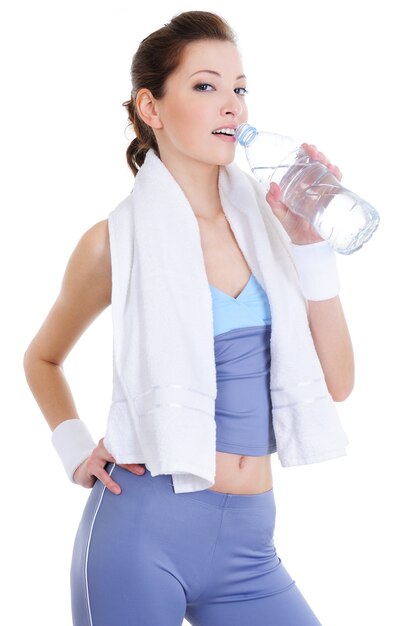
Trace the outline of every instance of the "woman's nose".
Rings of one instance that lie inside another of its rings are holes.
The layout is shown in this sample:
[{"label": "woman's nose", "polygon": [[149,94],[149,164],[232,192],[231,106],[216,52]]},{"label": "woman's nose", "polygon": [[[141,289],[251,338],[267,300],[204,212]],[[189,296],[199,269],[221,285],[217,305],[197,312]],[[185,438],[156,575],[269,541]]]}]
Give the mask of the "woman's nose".
[{"label": "woman's nose", "polygon": [[231,113],[236,117],[241,114],[243,109],[242,104],[239,100],[236,100],[240,96],[235,96],[236,99],[235,99],[231,100],[224,105],[223,109],[225,113]]}]

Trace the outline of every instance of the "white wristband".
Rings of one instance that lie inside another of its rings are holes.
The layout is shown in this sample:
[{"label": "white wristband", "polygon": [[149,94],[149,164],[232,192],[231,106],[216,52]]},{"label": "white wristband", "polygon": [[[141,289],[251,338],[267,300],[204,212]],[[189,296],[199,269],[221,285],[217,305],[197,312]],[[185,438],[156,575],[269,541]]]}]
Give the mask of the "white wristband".
[{"label": "white wristband", "polygon": [[299,276],[300,284],[304,297],[308,300],[317,301],[330,299],[338,295],[340,290],[340,285],[337,266],[336,254],[333,248],[325,241],[321,241],[313,244],[299,245],[290,242],[289,248]]},{"label": "white wristband", "polygon": [[71,482],[75,483],[73,476],[74,472],[85,459],[89,457],[96,445],[85,423],[81,420],[77,418],[64,420],[53,430],[51,438],[52,443],[62,462],[65,470]]}]

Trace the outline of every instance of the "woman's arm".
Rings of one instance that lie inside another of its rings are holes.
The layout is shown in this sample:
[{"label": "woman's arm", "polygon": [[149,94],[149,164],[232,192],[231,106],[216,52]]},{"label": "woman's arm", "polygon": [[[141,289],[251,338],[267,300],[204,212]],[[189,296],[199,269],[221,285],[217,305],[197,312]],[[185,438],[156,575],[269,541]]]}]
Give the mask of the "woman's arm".
[{"label": "woman's arm", "polygon": [[73,397],[62,368],[65,358],[83,333],[92,322],[111,302],[111,267],[107,220],[103,220],[92,227],[81,237],[68,262],[58,297],[45,320],[26,350],[24,357],[24,370],[28,384],[49,426],[53,430],[64,420],[78,417]]},{"label": "woman's arm", "polygon": [[308,301],[309,313],[309,323],[315,346],[325,377],[329,391],[334,401],[344,401],[350,394],[354,385],[354,357],[352,345],[340,298],[337,296],[330,299],[318,301]]},{"label": "woman's arm", "polygon": [[[266,197],[268,203],[291,239],[290,250],[298,271],[303,292],[308,302],[310,328],[315,346],[324,374],[330,394],[335,401],[344,401],[352,391],[354,383],[354,358],[352,345],[346,321],[338,293],[338,280],[335,254],[306,219],[290,211],[280,200],[281,191],[277,183],[272,183]],[[305,151],[313,158],[323,163],[340,182],[342,175],[338,167],[330,163],[326,156],[310,144],[301,144]]]},{"label": "woman's arm", "polygon": [[[82,236],[68,262],[58,297],[46,319],[26,350],[24,357],[24,369],[28,384],[52,432],[51,441],[57,452],[71,482],[80,484],[85,487],[92,487],[98,476],[109,485],[111,479],[104,469],[106,452],[101,440],[97,445],[90,433],[87,426],[78,416],[73,396],[63,371],[64,360],[81,335],[102,310],[111,303],[111,272],[110,251],[107,220],[103,220],[92,227]],[[95,466],[87,471],[85,466],[87,462]]]},{"label": "woman's arm", "polygon": [[[98,478],[106,487],[116,494],[121,492],[120,486],[114,481],[104,468],[108,461],[115,462],[114,458],[104,446],[102,437],[96,447],[84,423],[79,420],[73,396],[63,371],[64,360],[84,331],[111,302],[112,276],[108,223],[107,219],[96,224],[84,233],[69,259],[59,295],[43,324],[29,345],[24,356],[24,368],[28,384],[41,410],[53,433],[53,442],[71,480],[87,488],[92,487]],[[141,464],[119,464],[124,468],[138,475],[145,473]]]}]

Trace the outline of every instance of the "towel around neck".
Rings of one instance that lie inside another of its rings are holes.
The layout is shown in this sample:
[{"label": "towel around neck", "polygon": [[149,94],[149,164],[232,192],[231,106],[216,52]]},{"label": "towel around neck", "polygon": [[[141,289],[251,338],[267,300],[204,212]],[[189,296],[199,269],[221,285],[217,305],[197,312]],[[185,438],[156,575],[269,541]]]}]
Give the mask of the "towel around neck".
[{"label": "towel around neck", "polygon": [[[181,186],[151,148],[136,176],[132,192],[110,213],[108,218],[112,267],[113,391],[104,443],[118,463],[145,463],[151,475],[172,474],[175,493],[203,490],[215,482],[216,440],[215,408],[216,380],[211,293],[206,272],[198,222]],[[289,237],[265,200],[264,190],[257,180],[232,163],[219,168],[218,187],[223,210],[238,244],[253,274],[267,294],[271,309],[271,359],[270,386],[273,425],[279,461],[283,467],[320,462],[345,455],[348,440],[327,387],[308,324],[307,305],[300,290],[297,273],[288,248]]]}]

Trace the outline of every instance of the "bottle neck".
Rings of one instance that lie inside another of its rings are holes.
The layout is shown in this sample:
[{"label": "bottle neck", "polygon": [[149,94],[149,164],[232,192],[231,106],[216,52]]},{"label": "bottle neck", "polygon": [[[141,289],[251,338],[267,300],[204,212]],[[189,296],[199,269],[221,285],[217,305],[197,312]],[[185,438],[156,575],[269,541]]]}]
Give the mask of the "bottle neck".
[{"label": "bottle neck", "polygon": [[249,145],[257,135],[257,129],[249,124],[248,123],[244,123],[237,128],[235,133],[235,137],[239,143],[241,145],[245,147]]}]

